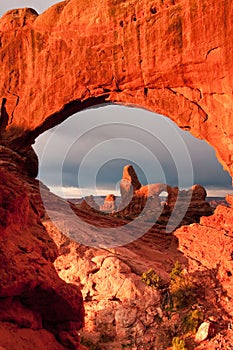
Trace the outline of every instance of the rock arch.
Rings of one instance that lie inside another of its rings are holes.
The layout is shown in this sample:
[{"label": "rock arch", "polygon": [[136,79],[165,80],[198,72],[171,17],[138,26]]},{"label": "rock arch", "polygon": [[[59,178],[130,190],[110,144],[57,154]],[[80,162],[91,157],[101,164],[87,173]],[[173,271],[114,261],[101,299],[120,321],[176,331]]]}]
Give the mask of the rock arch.
[{"label": "rock arch", "polygon": [[[51,340],[51,330],[56,336],[50,349],[77,349],[79,344],[77,330],[83,326],[84,313],[81,294],[78,289],[60,280],[52,264],[58,254],[57,249],[41,222],[44,212],[38,191],[38,182],[27,175],[35,176],[37,163],[29,148],[39,134],[61,122],[74,113],[87,107],[102,103],[114,102],[142,107],[168,116],[182,128],[207,141],[215,148],[224,167],[233,175],[232,72],[232,59],[233,53],[232,28],[233,5],[231,0],[214,1],[192,0],[165,0],[160,2],[156,0],[103,0],[97,4],[90,0],[66,0],[52,7],[39,16],[33,9],[24,9],[9,11],[0,20],[0,57],[1,67],[0,90],[0,188],[1,210],[0,231],[0,257],[1,263],[0,284],[1,310],[7,307],[12,319],[20,330],[26,323],[30,329],[41,329],[41,325],[45,325],[42,336]],[[232,294],[232,280],[225,278],[226,272],[232,275],[230,234],[219,237],[219,231],[214,229],[214,225],[228,229],[232,226],[232,208],[225,207],[218,210],[213,218],[202,218],[202,229],[198,230],[195,225],[189,228],[192,233],[191,247],[197,247],[194,256],[214,242],[226,250],[219,250],[212,264],[213,253],[208,257],[205,265],[212,269],[216,260],[221,267],[220,274],[222,286]],[[10,320],[8,314],[1,313],[0,324]],[[18,310],[24,310],[26,317],[22,319],[18,317]],[[182,245],[182,230],[179,237]],[[232,204],[232,196],[227,199]],[[28,174],[28,168],[33,172]]]},{"label": "rock arch", "polygon": [[232,28],[233,5],[230,0],[220,2],[196,0],[191,2],[178,0],[161,2],[154,0],[131,1],[105,0],[95,5],[90,1],[69,0],[58,3],[40,15],[31,9],[12,10],[6,13],[0,21],[0,31],[1,35],[0,56],[2,72],[0,83],[1,114],[0,125],[1,144],[17,150],[27,148],[41,132],[65,120],[70,115],[89,106],[110,101],[128,105],[140,106],[167,116],[177,123],[180,127],[209,142],[216,149],[220,162],[233,175],[232,138],[233,131],[232,116],[232,57],[233,53]]}]

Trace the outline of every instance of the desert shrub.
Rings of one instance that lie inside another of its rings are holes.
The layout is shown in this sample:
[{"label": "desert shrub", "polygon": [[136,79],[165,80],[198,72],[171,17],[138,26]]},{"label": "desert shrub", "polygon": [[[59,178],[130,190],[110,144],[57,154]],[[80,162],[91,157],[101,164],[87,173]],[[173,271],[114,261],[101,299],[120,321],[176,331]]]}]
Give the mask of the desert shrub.
[{"label": "desert shrub", "polygon": [[151,267],[148,271],[143,273],[141,277],[143,282],[147,285],[157,289],[161,287],[162,285],[162,281],[161,279]]},{"label": "desert shrub", "polygon": [[172,350],[187,350],[186,346],[185,345],[185,341],[179,337],[174,337],[172,340]]},{"label": "desert shrub", "polygon": [[181,264],[177,261],[176,261],[174,266],[170,274],[171,281],[174,281],[176,278],[181,276],[182,274],[182,269]]},{"label": "desert shrub", "polygon": [[187,315],[184,316],[182,321],[183,325],[184,332],[188,332],[190,331],[196,333],[199,326],[204,319],[204,316],[202,312],[198,310],[190,310]]},{"label": "desert shrub", "polygon": [[194,279],[188,275],[184,275],[183,274],[179,275],[175,275],[173,281],[172,279],[169,288],[170,293],[172,301],[173,307],[178,310],[189,306],[193,304],[196,299],[196,287],[194,283]]}]

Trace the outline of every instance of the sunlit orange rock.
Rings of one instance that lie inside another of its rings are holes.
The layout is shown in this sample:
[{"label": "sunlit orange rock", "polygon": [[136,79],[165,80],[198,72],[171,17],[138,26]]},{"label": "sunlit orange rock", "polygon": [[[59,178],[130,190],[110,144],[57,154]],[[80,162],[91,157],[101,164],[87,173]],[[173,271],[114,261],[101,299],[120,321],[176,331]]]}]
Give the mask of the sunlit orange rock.
[{"label": "sunlit orange rock", "polygon": [[232,241],[233,229],[233,208],[219,205],[212,216],[206,217],[202,217],[199,224],[193,224],[189,226],[184,226],[175,231],[175,235],[178,237],[180,249],[189,260],[189,269],[195,271],[201,262],[203,271],[211,270],[219,284],[221,285],[221,291],[218,302],[229,315],[233,316],[233,304],[231,296],[233,295],[233,245]]},{"label": "sunlit orange rock", "polygon": [[114,194],[110,194],[108,195],[107,195],[104,201],[104,203],[100,208],[101,211],[108,212],[110,213],[116,210],[116,203],[115,205],[116,196]]},{"label": "sunlit orange rock", "polygon": [[[212,214],[212,210],[209,203],[205,200],[207,194],[205,188],[200,185],[193,185],[191,189],[187,190],[181,190],[177,187],[172,187],[166,184],[159,183],[142,186],[139,182],[137,175],[132,165],[128,165],[124,167],[123,172],[122,179],[120,183],[121,197],[121,201],[116,214],[129,219],[134,219],[140,215],[146,220],[151,220],[155,222],[159,219],[159,221],[166,225],[172,213],[179,217],[180,221],[176,225],[187,224],[194,222],[199,222],[201,216],[207,216]],[[160,194],[166,195],[160,198]]]}]

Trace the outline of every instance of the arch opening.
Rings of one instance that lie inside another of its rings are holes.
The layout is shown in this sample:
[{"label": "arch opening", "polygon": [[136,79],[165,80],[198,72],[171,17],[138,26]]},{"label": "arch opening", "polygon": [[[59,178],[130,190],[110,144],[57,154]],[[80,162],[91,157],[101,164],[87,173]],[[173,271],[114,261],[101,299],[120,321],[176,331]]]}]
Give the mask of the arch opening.
[{"label": "arch opening", "polygon": [[[192,214],[197,222],[202,215],[209,215],[213,212],[205,202],[206,194],[198,198],[202,185],[207,191],[207,199],[212,206],[218,201],[225,203],[223,197],[232,190],[230,176],[223,171],[214,154],[214,150],[203,141],[197,139],[185,131],[181,130],[168,118],[144,110],[116,105],[103,105],[96,108],[94,112],[89,109],[71,117],[67,121],[48,131],[39,138],[34,147],[39,156],[41,165],[39,178],[55,193],[76,205],[78,209],[93,210],[103,214],[112,214],[123,219],[132,220],[141,217],[150,222],[157,221],[163,224],[175,221],[171,226],[170,231],[181,224],[191,223],[193,219],[184,221],[183,217],[188,209],[194,205],[193,198],[203,201],[203,205],[207,210]],[[125,203],[123,200],[121,186],[123,169],[128,164],[133,164],[141,186],[132,190]],[[181,205],[183,212],[182,218],[177,221],[177,212]],[[167,186],[168,190],[162,186],[158,193],[158,184]],[[201,185],[197,190],[193,188],[195,184]],[[161,192],[166,195],[165,202]],[[158,200],[155,206],[155,196]],[[145,210],[151,214],[147,215]]]},{"label": "arch opening", "polygon": [[[103,151],[109,154],[106,162],[101,163],[96,174],[97,187],[103,192],[97,192],[103,195],[109,191],[119,192],[119,182],[121,178],[123,167],[132,161],[142,185],[164,181],[171,186],[180,186],[177,171],[177,166],[172,158],[172,149],[178,147],[182,163],[182,144],[178,144],[176,138],[179,137],[191,159],[194,175],[191,182],[189,178],[181,184],[182,189],[186,189],[196,183],[202,184],[207,190],[208,196],[224,197],[227,193],[232,192],[231,179],[228,173],[223,170],[215,155],[214,149],[205,142],[196,138],[189,133],[179,129],[170,119],[142,109],[107,104],[107,106],[102,105],[97,108],[84,110],[77,115],[72,116],[61,124],[47,131],[38,137],[33,147],[39,158],[41,166],[39,177],[53,191],[58,191],[58,179],[55,175],[62,164],[65,191],[62,196],[69,197],[68,188],[78,184],[76,175],[81,161],[87,161],[86,173],[92,173],[93,165],[96,155],[100,158]],[[137,164],[140,157],[144,157],[142,165],[148,169],[152,151],[157,155],[153,160],[157,163],[155,168],[145,176]],[[88,195],[93,185],[86,180],[85,186],[87,191],[82,194]],[[185,164],[181,169],[183,172],[187,171]],[[135,148],[142,145],[143,150]],[[169,143],[169,150],[166,146],[165,142]],[[76,192],[75,197],[82,196]],[[135,156],[136,151],[142,152]],[[159,169],[159,164],[162,164],[162,169]],[[128,157],[123,158],[126,152]],[[128,150],[123,149],[128,145]],[[146,154],[147,149],[150,154]],[[108,177],[108,173],[112,175]]]}]

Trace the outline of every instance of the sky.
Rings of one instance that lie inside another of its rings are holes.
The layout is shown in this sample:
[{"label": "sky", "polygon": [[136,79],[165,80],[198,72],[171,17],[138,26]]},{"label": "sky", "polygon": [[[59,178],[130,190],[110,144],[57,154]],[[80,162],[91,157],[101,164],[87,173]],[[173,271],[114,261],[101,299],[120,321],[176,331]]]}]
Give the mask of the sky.
[{"label": "sky", "polygon": [[[224,170],[216,158],[214,149],[205,142],[195,138],[187,132],[181,130],[167,118],[145,110],[114,105],[107,105],[88,109],[70,117],[60,125],[46,132],[37,139],[34,148],[39,157],[40,163],[39,178],[56,193],[64,197],[78,197],[91,194],[100,195],[111,193],[119,194],[119,182],[121,178],[123,167],[127,164],[133,164],[142,184],[162,182],[182,188],[190,188],[193,184],[198,183],[205,186],[209,196],[224,196],[228,193],[232,193],[231,178]],[[58,1],[24,0],[8,0],[0,3],[0,15],[2,16],[7,10],[22,7],[33,7],[39,14]]]},{"label": "sky", "polygon": [[6,12],[11,9],[22,8],[27,7],[35,9],[38,13],[41,13],[46,10],[46,9],[59,1],[55,0],[47,0],[43,1],[39,0],[4,0],[6,1],[1,1],[0,6],[0,14],[1,16]]}]

